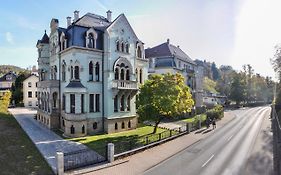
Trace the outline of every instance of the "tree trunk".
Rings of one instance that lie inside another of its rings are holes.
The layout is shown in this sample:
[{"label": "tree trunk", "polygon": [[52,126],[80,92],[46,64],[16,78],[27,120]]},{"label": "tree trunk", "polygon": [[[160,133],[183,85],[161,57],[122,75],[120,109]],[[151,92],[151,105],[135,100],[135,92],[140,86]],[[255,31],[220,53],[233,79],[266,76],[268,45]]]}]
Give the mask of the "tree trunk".
[{"label": "tree trunk", "polygon": [[154,135],[157,131],[158,124],[160,123],[160,119],[159,121],[155,122],[154,131],[153,129],[153,133]]}]

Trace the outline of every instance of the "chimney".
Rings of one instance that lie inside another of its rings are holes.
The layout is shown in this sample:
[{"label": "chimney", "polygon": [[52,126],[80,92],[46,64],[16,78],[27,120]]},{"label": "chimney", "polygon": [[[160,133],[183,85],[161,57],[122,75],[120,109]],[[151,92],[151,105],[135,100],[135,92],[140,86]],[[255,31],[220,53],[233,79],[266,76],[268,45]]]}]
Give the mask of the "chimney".
[{"label": "chimney", "polygon": [[167,40],[167,44],[170,44],[170,39],[168,38]]},{"label": "chimney", "polygon": [[76,22],[79,18],[79,11],[75,10],[74,13],[74,22]]},{"label": "chimney", "polygon": [[67,26],[68,28],[71,24],[71,17],[67,17],[66,20],[67,18]]},{"label": "chimney", "polygon": [[179,47],[181,46],[177,45],[178,48],[181,48]]},{"label": "chimney", "polygon": [[107,19],[110,23],[112,19],[112,13],[109,9],[106,13],[107,13]]}]

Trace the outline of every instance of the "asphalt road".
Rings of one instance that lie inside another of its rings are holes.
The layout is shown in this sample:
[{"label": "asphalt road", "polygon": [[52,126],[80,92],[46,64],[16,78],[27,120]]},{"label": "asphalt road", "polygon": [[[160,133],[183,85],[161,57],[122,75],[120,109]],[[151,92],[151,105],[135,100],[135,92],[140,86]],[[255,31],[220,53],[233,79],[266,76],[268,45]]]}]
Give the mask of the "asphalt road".
[{"label": "asphalt road", "polygon": [[233,111],[236,115],[235,119],[224,126],[215,130],[210,136],[196,143],[170,158],[146,171],[145,174],[150,175],[196,175],[200,174],[205,175],[242,175],[246,174],[253,175],[269,175],[273,174],[272,147],[272,138],[270,126],[270,107],[258,107],[254,108]]}]

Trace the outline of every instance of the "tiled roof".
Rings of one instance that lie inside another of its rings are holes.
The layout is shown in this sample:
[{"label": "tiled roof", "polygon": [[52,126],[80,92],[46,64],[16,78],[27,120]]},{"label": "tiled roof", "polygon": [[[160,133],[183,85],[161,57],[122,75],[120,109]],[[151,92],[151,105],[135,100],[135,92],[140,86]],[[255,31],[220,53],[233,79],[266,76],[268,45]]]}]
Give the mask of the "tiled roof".
[{"label": "tiled roof", "polygon": [[145,52],[146,58],[157,57],[169,57],[167,56],[178,58],[184,61],[188,62],[192,64],[196,64],[187,54],[180,49],[180,48],[168,43],[169,42],[165,42],[165,43],[159,45],[152,48],[149,48],[145,50]]},{"label": "tiled roof", "polygon": [[[17,76],[17,75],[12,72],[9,72],[7,73],[1,77],[0,78],[0,82],[7,81],[15,81],[15,80]],[[11,80],[7,80],[7,76],[9,76],[10,75],[12,79]]]}]

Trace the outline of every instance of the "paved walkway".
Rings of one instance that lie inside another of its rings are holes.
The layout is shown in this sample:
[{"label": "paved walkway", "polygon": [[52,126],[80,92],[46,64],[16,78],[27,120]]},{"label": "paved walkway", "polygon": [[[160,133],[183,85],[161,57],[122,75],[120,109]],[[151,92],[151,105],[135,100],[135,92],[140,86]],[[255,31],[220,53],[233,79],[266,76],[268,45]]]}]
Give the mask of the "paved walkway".
[{"label": "paved walkway", "polygon": [[[102,165],[98,167],[90,167],[86,169],[77,170],[69,172],[69,174],[86,174],[91,175],[89,174],[102,175],[131,175],[142,174],[147,170],[153,167],[185,149],[189,146],[199,141],[213,132],[214,131],[210,129],[206,130],[206,127],[201,129],[191,133],[192,134],[185,135],[173,140],[163,144],[128,157],[120,160],[115,161],[113,167],[112,164]],[[234,113],[230,112],[225,112],[225,117],[221,120],[217,122],[217,129],[218,129],[230,121],[235,117]]]},{"label": "paved walkway", "polygon": [[56,152],[60,151],[65,153],[73,151],[77,151],[83,149],[89,149],[84,145],[79,143],[66,140],[63,139],[35,120],[33,118],[36,113],[36,111],[32,109],[22,108],[12,108],[14,109],[9,109],[9,110],[14,116],[23,129],[31,139],[34,143],[40,152],[44,157],[55,173],[56,171]]}]

